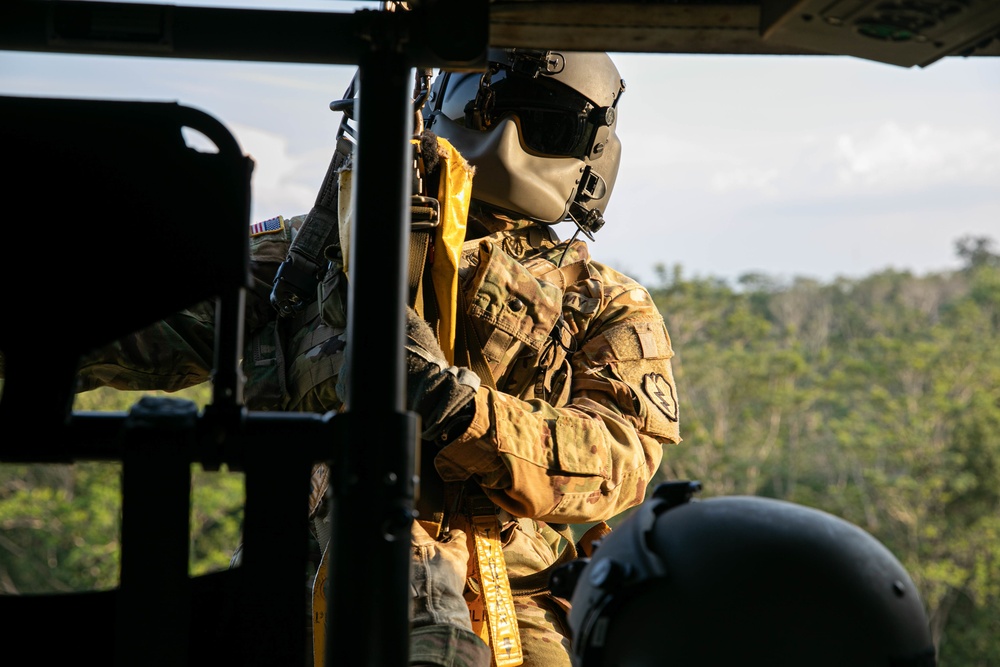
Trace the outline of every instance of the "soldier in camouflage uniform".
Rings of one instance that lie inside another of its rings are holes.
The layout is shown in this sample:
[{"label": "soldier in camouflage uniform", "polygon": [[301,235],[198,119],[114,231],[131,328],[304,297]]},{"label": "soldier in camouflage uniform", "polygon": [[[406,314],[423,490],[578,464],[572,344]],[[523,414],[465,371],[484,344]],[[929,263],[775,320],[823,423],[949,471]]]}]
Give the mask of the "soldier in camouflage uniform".
[{"label": "soldier in camouflage uniform", "polygon": [[[547,574],[563,553],[576,553],[564,525],[602,522],[642,502],[663,455],[663,445],[679,442],[677,394],[671,368],[672,347],[662,318],[644,286],[592,258],[580,232],[589,237],[600,228],[618,169],[621,145],[615,133],[617,105],[625,85],[607,54],[491,49],[487,74],[439,74],[424,114],[428,131],[448,140],[475,168],[467,229],[458,267],[459,330],[452,367],[436,345],[408,346],[408,408],[421,414],[425,437],[434,436],[420,465],[424,481],[437,472],[439,484],[421,484],[429,492],[417,502],[422,517],[442,520],[444,501],[465,494],[487,499],[502,531],[503,557],[511,582],[525,666],[569,667],[567,603],[547,592]],[[328,283],[324,298],[290,318],[277,318],[269,302],[272,279],[305,216],[257,224],[251,238],[252,266],[257,285],[248,298],[245,401],[250,409],[323,412],[344,407],[336,385],[345,360],[346,311],[338,285]],[[84,360],[81,389],[107,385],[125,389],[178,389],[208,380],[212,359],[212,306],[207,304],[183,312]],[[316,466],[311,511],[321,519],[327,470]],[[569,241],[559,241],[551,225],[571,220],[579,230]],[[342,266],[333,261],[327,278],[336,284]],[[407,332],[420,331],[411,308]]]}]

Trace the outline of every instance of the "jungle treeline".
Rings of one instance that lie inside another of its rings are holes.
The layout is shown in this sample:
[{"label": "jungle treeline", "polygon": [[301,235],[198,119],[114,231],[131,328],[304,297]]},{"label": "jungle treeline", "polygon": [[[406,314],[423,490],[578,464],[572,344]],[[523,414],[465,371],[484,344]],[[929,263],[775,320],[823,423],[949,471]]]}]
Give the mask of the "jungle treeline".
[{"label": "jungle treeline", "polygon": [[1000,666],[1000,261],[988,238],[963,238],[955,243],[964,269],[920,276],[889,270],[856,280],[841,279],[825,284],[801,278],[779,285],[764,275],[745,275],[736,288],[714,279],[686,279],[680,267],[661,267],[653,296],[666,320],[674,349],[683,443],[666,451],[661,476],[702,481],[702,497],[739,494],[773,497],[819,508],[858,524],[883,541],[909,570],[924,599],[943,667]]},{"label": "jungle treeline", "polygon": [[[955,242],[962,269],[919,275],[889,269],[857,280],[844,278],[827,283],[801,278],[783,282],[763,274],[744,275],[735,285],[716,278],[686,277],[680,265],[660,265],[651,292],[667,324],[674,350],[683,442],[667,449],[657,481],[688,479],[702,482],[701,496],[756,495],[783,499],[822,509],[860,525],[885,543],[911,573],[927,607],[941,667],[1000,666],[1000,260],[991,238],[965,237]],[[114,587],[118,565],[119,469],[106,463],[69,466],[0,466],[0,595]],[[192,505],[191,574],[224,568],[239,539],[243,489],[240,474],[208,473],[195,469]],[[76,409],[127,409],[136,399],[135,394],[99,390],[78,396]],[[184,395],[204,405],[209,390],[202,386]]]}]

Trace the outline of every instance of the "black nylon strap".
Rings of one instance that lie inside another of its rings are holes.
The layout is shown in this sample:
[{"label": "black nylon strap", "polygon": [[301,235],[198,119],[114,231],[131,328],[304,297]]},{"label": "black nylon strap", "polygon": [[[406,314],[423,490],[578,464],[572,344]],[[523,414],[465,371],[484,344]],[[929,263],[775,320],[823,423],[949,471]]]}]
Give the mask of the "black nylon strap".
[{"label": "black nylon strap", "polygon": [[426,231],[415,231],[411,233],[409,249],[408,279],[409,289],[409,302],[420,316],[426,318],[424,304],[424,282],[423,278],[426,266],[426,260],[432,236],[432,230]]}]

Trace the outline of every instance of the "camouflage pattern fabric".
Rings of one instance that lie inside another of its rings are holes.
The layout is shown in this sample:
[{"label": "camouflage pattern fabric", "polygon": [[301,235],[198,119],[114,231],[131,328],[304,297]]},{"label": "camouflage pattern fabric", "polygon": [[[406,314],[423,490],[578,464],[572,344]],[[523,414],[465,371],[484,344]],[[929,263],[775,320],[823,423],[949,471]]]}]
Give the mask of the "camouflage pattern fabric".
[{"label": "camouflage pattern fabric", "polygon": [[[134,391],[160,390],[175,391],[209,381],[213,362],[215,301],[196,304],[141,331],[85,355],[81,360],[77,391],[86,391],[102,386]],[[270,304],[270,294],[275,273],[287,254],[288,246],[306,216],[298,216],[289,220],[283,220],[276,230],[251,235],[250,243],[252,287],[247,293],[246,310],[244,373],[247,377],[246,395],[253,396],[257,386],[266,383],[278,384],[277,372],[280,356],[275,348],[279,339],[275,311]],[[266,400],[246,400],[251,409],[281,409],[281,399],[275,399],[276,390],[270,389]]]},{"label": "camouflage pattern fabric", "polygon": [[492,661],[489,647],[474,633],[462,593],[470,556],[465,532],[457,529],[450,531],[444,540],[433,539],[427,529],[432,525],[417,520],[412,527],[412,543],[411,580],[414,592],[410,641],[410,665],[439,665],[443,667],[488,667]]},{"label": "camouflage pattern fabric", "polygon": [[[497,388],[483,386],[477,391],[475,417],[469,429],[430,460],[443,482],[475,481],[516,527],[507,532],[504,555],[512,576],[541,571],[558,556],[558,537],[544,523],[585,523],[605,520],[640,503],[663,455],[663,445],[680,442],[676,388],[671,368],[672,348],[664,323],[647,290],[632,279],[591,259],[585,242],[557,243],[548,228],[521,222],[464,244],[459,279],[469,316],[467,338],[480,347]],[[273,274],[284,257],[299,217],[289,220],[281,232],[252,239],[252,265],[258,285],[248,299],[247,351],[242,366],[247,377],[246,400],[249,409],[323,411],[342,407],[335,388],[337,375],[344,361],[345,329],[327,323],[342,324],[345,314],[322,303],[291,321],[277,321],[268,301]],[[81,389],[105,384],[125,389],[176,389],[209,379],[211,364],[211,311],[199,306],[87,357],[81,371]],[[526,667],[569,666],[563,602],[544,595],[516,599]]]},{"label": "camouflage pattern fabric", "polygon": [[434,666],[447,667],[489,667],[491,660],[490,648],[477,636],[472,631],[446,625],[430,626],[413,629],[410,636],[410,665],[424,667]]},{"label": "camouflage pattern fabric", "polygon": [[81,362],[77,391],[85,391],[104,386],[130,391],[156,390],[175,391],[209,381],[213,360],[214,332],[214,304],[203,303],[158,322],[143,330],[84,356]]},{"label": "camouflage pattern fabric", "polygon": [[[570,631],[566,617],[569,607],[569,603],[546,592],[531,596],[515,596],[514,603],[524,658],[523,665],[570,667]],[[522,517],[513,521],[513,525],[504,531],[505,539],[504,556],[510,578],[527,576],[543,570],[555,562],[560,550],[560,536],[546,524]]]},{"label": "camouflage pattern fabric", "polygon": [[435,466],[445,482],[473,478],[497,505],[516,516],[560,523],[581,523],[605,520],[643,501],[648,483],[662,459],[664,444],[680,442],[676,393],[671,364],[673,353],[664,323],[646,288],[621,274],[590,259],[586,243],[576,241],[566,247],[547,242],[536,248],[528,244],[531,234],[506,231],[469,244],[463,260],[466,297],[473,326],[498,387],[478,390],[476,415],[470,429],[436,455]]}]

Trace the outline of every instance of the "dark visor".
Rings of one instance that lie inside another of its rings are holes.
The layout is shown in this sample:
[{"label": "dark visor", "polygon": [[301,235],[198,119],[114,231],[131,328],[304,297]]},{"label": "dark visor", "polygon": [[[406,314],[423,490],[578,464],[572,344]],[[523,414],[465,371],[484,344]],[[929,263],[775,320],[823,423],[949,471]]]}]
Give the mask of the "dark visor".
[{"label": "dark visor", "polygon": [[[594,107],[585,98],[563,85],[540,78],[533,78],[501,71],[491,75],[489,89],[479,92],[480,75],[463,77],[455,90],[449,90],[447,97],[453,102],[442,104],[442,111],[452,119],[461,122],[471,129],[488,130],[508,116],[514,116],[519,124],[522,140],[528,149],[542,155],[584,157],[589,151],[595,127],[589,122],[589,111]],[[466,102],[460,112],[455,103],[460,100]]]}]

